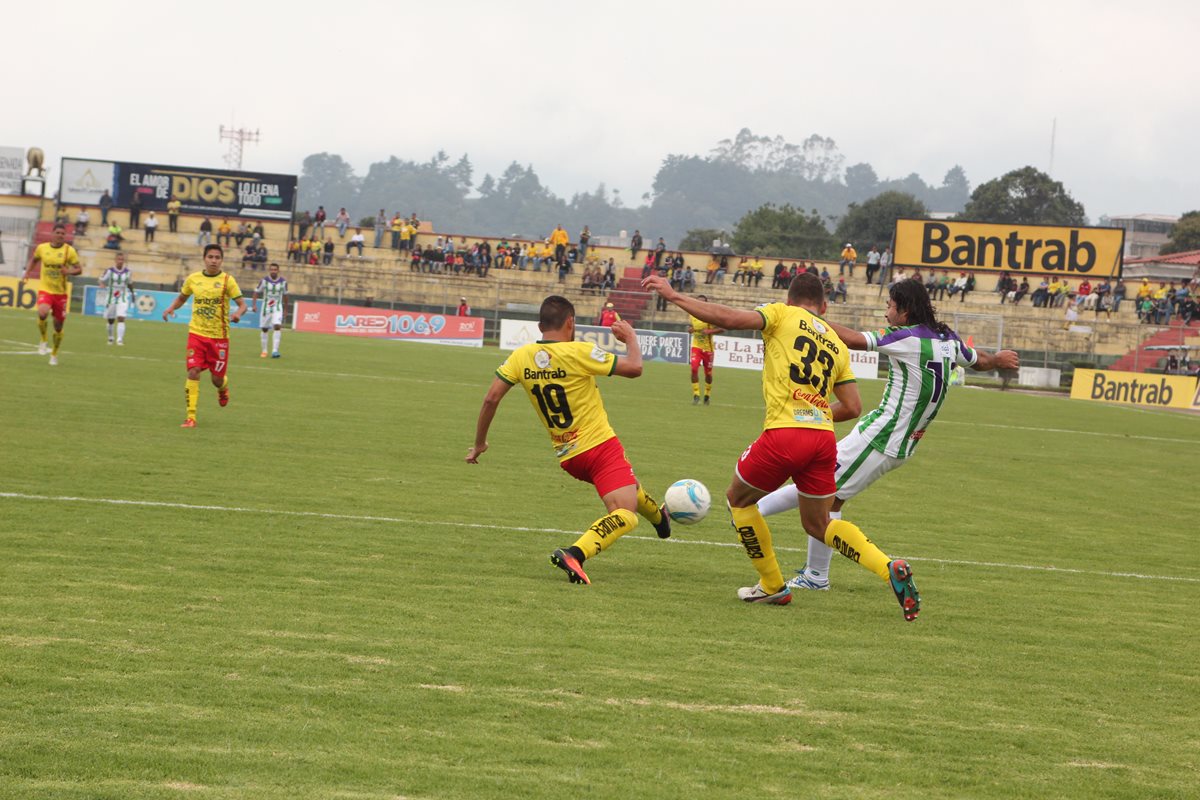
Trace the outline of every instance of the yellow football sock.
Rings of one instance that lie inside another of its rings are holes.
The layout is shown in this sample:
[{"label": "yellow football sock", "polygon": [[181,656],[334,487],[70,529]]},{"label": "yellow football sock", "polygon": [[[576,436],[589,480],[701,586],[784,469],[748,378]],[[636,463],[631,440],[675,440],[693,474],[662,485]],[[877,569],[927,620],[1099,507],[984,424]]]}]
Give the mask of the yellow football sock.
[{"label": "yellow football sock", "polygon": [[56,355],[58,354],[63,337],[63,331],[56,330],[52,336],[52,355]]},{"label": "yellow football sock", "polygon": [[755,504],[742,508],[729,507],[733,525],[739,536],[740,540],[760,577],[760,583],[764,591],[771,594],[781,591],[785,584],[772,544],[771,534],[767,524]]},{"label": "yellow football sock", "polygon": [[836,519],[831,521],[825,532],[825,543],[842,555],[873,572],[885,580],[889,578],[887,565],[891,559],[885,554],[853,523]]},{"label": "yellow football sock", "polygon": [[48,320],[43,318],[38,318],[38,326],[40,333],[40,340],[43,344],[47,342]]},{"label": "yellow football sock", "polygon": [[662,516],[659,503],[653,498],[648,495],[641,486],[639,486],[637,496],[637,512],[653,524],[658,525],[662,520]]},{"label": "yellow football sock", "polygon": [[699,396],[700,391],[699,390],[699,382],[692,382],[693,396]]},{"label": "yellow football sock", "polygon": [[712,383],[710,379],[706,384],[705,391],[705,396],[707,397],[711,395],[712,389]]},{"label": "yellow football sock", "polygon": [[633,530],[638,524],[637,515],[631,511],[618,508],[597,520],[573,545],[583,552],[586,558],[593,557],[609,547],[619,537]]},{"label": "yellow football sock", "polygon": [[223,390],[228,388],[229,384],[229,380],[227,375],[223,377],[222,383],[218,390]]},{"label": "yellow football sock", "polygon": [[195,419],[199,393],[199,380],[188,379],[185,383],[186,390],[187,416],[190,419]]}]

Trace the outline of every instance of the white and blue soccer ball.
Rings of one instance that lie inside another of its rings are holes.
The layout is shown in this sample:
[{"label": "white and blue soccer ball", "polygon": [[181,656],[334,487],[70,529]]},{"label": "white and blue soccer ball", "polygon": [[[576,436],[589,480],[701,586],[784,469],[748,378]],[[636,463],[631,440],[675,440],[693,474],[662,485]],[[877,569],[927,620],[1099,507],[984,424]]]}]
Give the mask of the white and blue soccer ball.
[{"label": "white and blue soccer ball", "polygon": [[693,479],[682,479],[672,484],[665,492],[664,501],[667,506],[670,518],[674,522],[686,525],[698,523],[707,515],[711,506],[711,497],[707,488],[701,483]]}]

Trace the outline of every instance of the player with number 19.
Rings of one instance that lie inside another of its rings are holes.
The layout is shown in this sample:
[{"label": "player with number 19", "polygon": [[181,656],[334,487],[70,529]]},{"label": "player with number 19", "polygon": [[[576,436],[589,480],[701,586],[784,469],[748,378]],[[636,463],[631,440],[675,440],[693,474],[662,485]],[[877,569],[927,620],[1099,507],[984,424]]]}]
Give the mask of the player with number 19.
[{"label": "player with number 19", "polygon": [[622,320],[612,323],[613,336],[626,345],[628,356],[620,357],[588,342],[575,342],[575,308],[565,297],[554,295],[544,299],[539,312],[539,328],[544,338],[516,349],[497,370],[478,416],[475,441],[465,459],[474,465],[488,448],[487,435],[500,402],[511,387],[519,385],[525,390],[538,417],[546,429],[563,471],[594,486],[606,508],[606,514],[595,521],[573,545],[553,551],[550,562],[566,572],[571,583],[591,584],[581,564],[595,556],[638,526],[638,514],[650,521],[661,539],[670,536],[670,520],[667,510],[643,491],[609,422],[596,382],[596,376],[640,377],[642,370],[642,357],[634,328]]}]

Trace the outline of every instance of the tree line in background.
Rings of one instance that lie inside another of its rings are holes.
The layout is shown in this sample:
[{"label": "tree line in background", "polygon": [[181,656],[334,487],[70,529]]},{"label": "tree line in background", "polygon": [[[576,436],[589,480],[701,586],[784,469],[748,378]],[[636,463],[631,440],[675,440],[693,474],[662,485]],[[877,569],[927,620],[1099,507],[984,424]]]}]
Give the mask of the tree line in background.
[{"label": "tree line in background", "polygon": [[800,144],[754,134],[744,128],[733,139],[720,141],[708,156],[667,155],[655,176],[652,189],[637,207],[627,207],[618,192],[601,184],[592,192],[575,193],[568,201],[550,192],[530,165],[510,164],[498,178],[488,173],[477,183],[467,154],[454,161],[441,150],[425,163],[394,157],[372,164],[362,177],[339,155],[318,152],[304,159],[299,185],[300,210],[324,206],[331,216],[342,206],[368,226],[379,209],[434,221],[438,231],[543,238],[559,223],[573,234],[587,224],[595,235],[640,230],[648,242],[659,236],[680,249],[707,250],[716,237],[728,241],[738,253],[804,258],[834,258],[846,241],[862,248],[889,243],[896,217],[922,218],[939,211],[978,221],[1079,225],[1088,223],[1083,209],[1057,181],[1029,166],[979,185],[972,193],[963,168],[951,167],[938,187],[926,184],[915,172],[902,179],[880,179],[868,163],[847,167],[833,139],[813,135]]}]

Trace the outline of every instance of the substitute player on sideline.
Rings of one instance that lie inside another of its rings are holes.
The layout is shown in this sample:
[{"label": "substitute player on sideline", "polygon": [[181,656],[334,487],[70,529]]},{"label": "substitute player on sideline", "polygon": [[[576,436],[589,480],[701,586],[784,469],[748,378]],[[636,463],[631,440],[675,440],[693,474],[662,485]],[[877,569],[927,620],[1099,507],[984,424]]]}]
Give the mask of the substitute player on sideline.
[{"label": "substitute player on sideline", "polygon": [[261,280],[254,292],[252,311],[258,311],[258,299],[261,292],[263,296],[263,307],[260,320],[262,352],[260,357],[264,358],[268,357],[268,334],[273,326],[274,332],[274,339],[271,358],[280,358],[280,339],[288,288],[287,281],[279,275],[279,264],[271,263],[269,267],[269,274]]},{"label": "substitute player on sideline", "polygon": [[763,390],[766,412],[763,434],[742,453],[726,496],[735,530],[760,576],[758,585],[738,589],[738,597],[745,602],[790,603],[791,593],[782,576],[772,544],[771,532],[755,503],[791,476],[797,487],[802,524],[809,535],[819,539],[889,582],[907,620],[915,620],[921,603],[907,561],[888,558],[859,528],[843,520],[829,521],[829,511],[836,489],[834,478],[837,450],[832,423],[858,417],[862,405],[850,365],[847,347],[821,318],[828,306],[820,279],[806,273],[791,280],[786,303],[771,303],[752,310],[740,310],[682,295],[660,276],[645,277],[641,284],[695,317],[726,329],[761,330],[764,342]]},{"label": "substitute player on sideline", "polygon": [[[689,331],[691,335],[691,356],[690,361],[692,389],[693,393],[692,401],[693,405],[700,404],[699,368],[703,363],[705,378],[705,390],[703,402],[706,406],[710,404],[714,350],[713,345],[713,335],[724,332],[721,328],[711,326],[702,320],[689,315]],[[698,300],[707,301],[707,295],[697,295]]]},{"label": "substitute player on sideline", "polygon": [[[1011,350],[1000,350],[995,355],[968,347],[944,322],[938,322],[926,288],[919,282],[911,279],[896,282],[890,289],[885,316],[890,327],[875,331],[858,332],[831,321],[829,325],[852,350],[875,350],[887,356],[889,363],[888,381],[880,406],[864,416],[856,427],[837,443],[837,490],[830,515],[833,520],[841,519],[843,505],[891,470],[906,464],[947,397],[950,373],[956,364],[982,371],[1019,368],[1019,355]],[[832,549],[810,537],[806,564],[787,584],[794,589],[827,590]],[[757,505],[764,517],[797,508],[799,496],[794,486],[783,486],[760,500]]]},{"label": "substitute player on sideline", "polygon": [[551,295],[541,305],[538,324],[544,338],[516,349],[497,370],[479,413],[475,441],[465,459],[473,465],[488,448],[487,434],[500,402],[514,384],[523,387],[548,433],[562,469],[573,477],[593,485],[606,508],[606,514],[595,521],[573,545],[554,550],[549,561],[566,572],[570,583],[591,583],[581,564],[597,555],[638,525],[638,513],[652,523],[661,539],[671,536],[669,512],[643,491],[626,457],[623,447],[609,423],[595,379],[598,374],[636,378],[642,374],[642,357],[634,329],[625,320],[612,323],[613,335],[627,347],[628,355],[622,359],[587,342],[575,342],[575,306],[564,297]]},{"label": "substitute player on sideline", "polygon": [[114,266],[106,269],[99,279],[99,287],[104,292],[105,302],[105,317],[107,324],[107,344],[114,345],[114,322],[116,331],[115,342],[117,346],[122,346],[125,332],[126,317],[129,305],[135,301],[134,287],[131,278],[131,272],[125,265],[125,253],[116,252]]},{"label": "substitute player on sideline", "polygon": [[[219,244],[207,244],[204,249],[204,270],[188,275],[178,296],[162,314],[165,322],[191,297],[193,301],[187,348],[187,378],[186,385],[187,416],[181,427],[196,428],[196,414],[199,392],[199,376],[202,371],[209,370],[213,384],[218,388],[218,404],[223,407],[228,404],[230,395],[227,373],[229,350],[229,323],[236,323],[246,311],[246,305],[236,280],[222,270],[223,250]],[[229,300],[236,301],[237,308],[231,315],[228,310]]]},{"label": "substitute player on sideline", "polygon": [[[81,274],[82,269],[77,251],[65,241],[66,227],[61,222],[53,225],[51,241],[39,244],[32,253],[22,280],[30,280],[36,265],[40,265],[40,287],[37,299],[38,326],[40,334],[39,355],[50,354],[49,365],[57,365],[69,301],[67,277]],[[47,343],[48,324],[47,318],[53,314],[54,333],[52,350]]]}]

